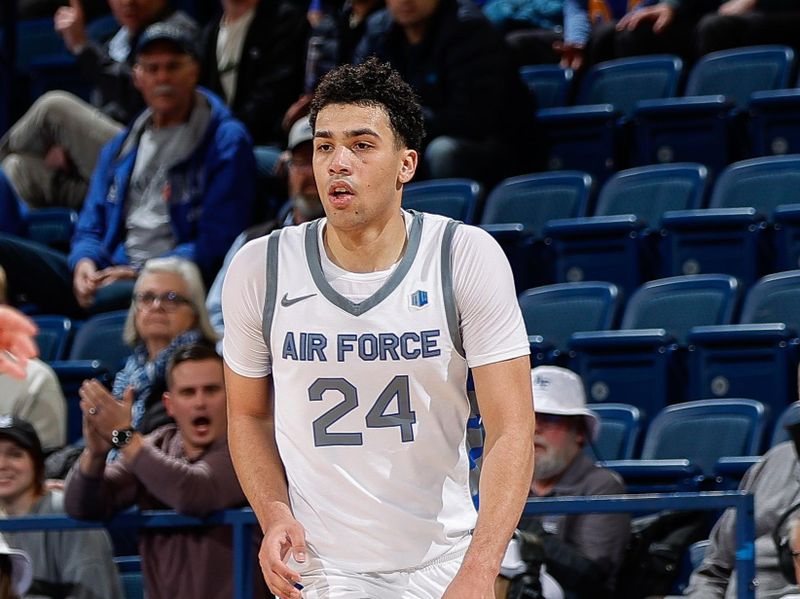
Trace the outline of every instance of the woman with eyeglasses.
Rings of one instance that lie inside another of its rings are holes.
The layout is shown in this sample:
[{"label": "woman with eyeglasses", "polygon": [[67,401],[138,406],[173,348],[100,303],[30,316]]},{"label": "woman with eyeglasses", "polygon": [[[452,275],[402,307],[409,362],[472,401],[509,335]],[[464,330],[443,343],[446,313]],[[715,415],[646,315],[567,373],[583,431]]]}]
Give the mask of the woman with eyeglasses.
[{"label": "woman with eyeglasses", "polygon": [[[165,388],[165,374],[168,360],[176,348],[202,339],[214,344],[217,336],[209,320],[205,305],[205,291],[199,271],[195,263],[176,257],[150,259],[143,268],[135,284],[132,302],[123,333],[124,340],[133,347],[133,353],[115,379],[111,394],[131,406],[130,428],[146,434],[169,420],[161,403],[161,396]],[[98,380],[85,381],[80,391],[81,397],[87,392],[108,392]]]}]

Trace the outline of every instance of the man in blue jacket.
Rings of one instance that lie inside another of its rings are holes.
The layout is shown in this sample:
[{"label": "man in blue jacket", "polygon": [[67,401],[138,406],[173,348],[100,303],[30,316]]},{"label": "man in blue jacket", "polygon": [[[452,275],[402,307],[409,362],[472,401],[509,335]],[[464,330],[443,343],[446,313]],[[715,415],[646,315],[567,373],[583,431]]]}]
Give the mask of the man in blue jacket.
[{"label": "man in blue jacket", "polygon": [[0,263],[7,269],[10,290],[47,311],[75,313],[125,307],[138,270],[150,258],[174,254],[195,262],[209,282],[221,264],[226,251],[236,236],[250,224],[253,209],[255,169],[250,136],[218,97],[196,86],[199,70],[193,42],[182,29],[159,22],[145,30],[137,45],[134,80],[148,107],[131,125],[102,149],[77,226],[68,258],[29,241],[9,236],[0,236]]}]

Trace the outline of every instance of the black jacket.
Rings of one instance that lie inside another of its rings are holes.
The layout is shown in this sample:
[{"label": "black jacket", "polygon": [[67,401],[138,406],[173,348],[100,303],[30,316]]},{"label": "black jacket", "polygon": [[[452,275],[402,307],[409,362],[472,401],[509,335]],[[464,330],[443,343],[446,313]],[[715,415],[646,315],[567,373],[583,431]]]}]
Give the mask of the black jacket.
[{"label": "black jacket", "polygon": [[470,0],[440,0],[423,41],[415,46],[409,45],[400,26],[394,23],[388,10],[383,10],[370,17],[366,33],[356,53],[355,61],[360,62],[373,54],[389,62],[418,93],[424,111],[427,142],[441,134],[476,140],[499,139],[513,152],[525,151],[533,145],[535,102],[521,82],[515,65],[501,36]]},{"label": "black jacket", "polygon": [[[281,121],[286,111],[302,92],[305,72],[306,46],[309,26],[304,12],[291,2],[283,0],[263,0],[258,3],[254,17],[245,37],[234,96],[230,106],[235,116],[244,123],[257,145],[274,144],[283,146],[284,136],[281,127]],[[216,47],[219,31],[220,17],[211,22],[204,31],[200,83],[224,99],[217,66]]]}]

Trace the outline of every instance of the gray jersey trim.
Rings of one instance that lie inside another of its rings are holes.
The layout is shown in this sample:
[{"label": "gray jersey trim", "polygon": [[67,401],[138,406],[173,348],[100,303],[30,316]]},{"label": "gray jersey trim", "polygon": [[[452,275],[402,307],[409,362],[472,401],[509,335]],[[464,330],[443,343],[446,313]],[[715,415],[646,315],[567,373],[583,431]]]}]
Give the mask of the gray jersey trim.
[{"label": "gray jersey trim", "polygon": [[451,254],[453,237],[456,227],[461,223],[457,221],[449,221],[445,227],[442,240],[441,251],[442,286],[444,307],[450,335],[454,348],[460,356],[465,357],[459,324],[458,313],[453,285],[452,258]]},{"label": "gray jersey trim", "polygon": [[266,271],[265,275],[267,281],[265,302],[262,323],[262,331],[266,345],[267,351],[271,353],[271,346],[270,342],[272,325],[277,298],[279,237],[281,233],[281,229],[277,229],[268,236],[267,250]]},{"label": "gray jersey trim", "polygon": [[354,303],[334,290],[325,278],[321,263],[321,249],[319,245],[318,229],[320,221],[315,221],[307,227],[305,239],[306,257],[312,278],[321,294],[333,304],[345,311],[355,316],[359,316],[379,304],[395,290],[411,268],[419,248],[421,239],[423,220],[422,213],[410,211],[413,217],[409,233],[405,254],[395,270],[386,282],[376,293],[359,303]]}]

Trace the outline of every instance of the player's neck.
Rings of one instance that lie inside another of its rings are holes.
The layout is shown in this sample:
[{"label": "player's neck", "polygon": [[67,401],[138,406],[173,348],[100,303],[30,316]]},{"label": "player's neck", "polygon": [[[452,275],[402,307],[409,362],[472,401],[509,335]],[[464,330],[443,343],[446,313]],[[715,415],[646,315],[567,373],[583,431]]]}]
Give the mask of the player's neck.
[{"label": "player's neck", "polygon": [[324,248],[330,260],[339,267],[350,272],[361,273],[374,272],[388,269],[401,258],[405,251],[407,239],[405,222],[402,213],[398,212],[385,221],[368,227],[349,230],[337,229],[327,224],[323,234]]}]

